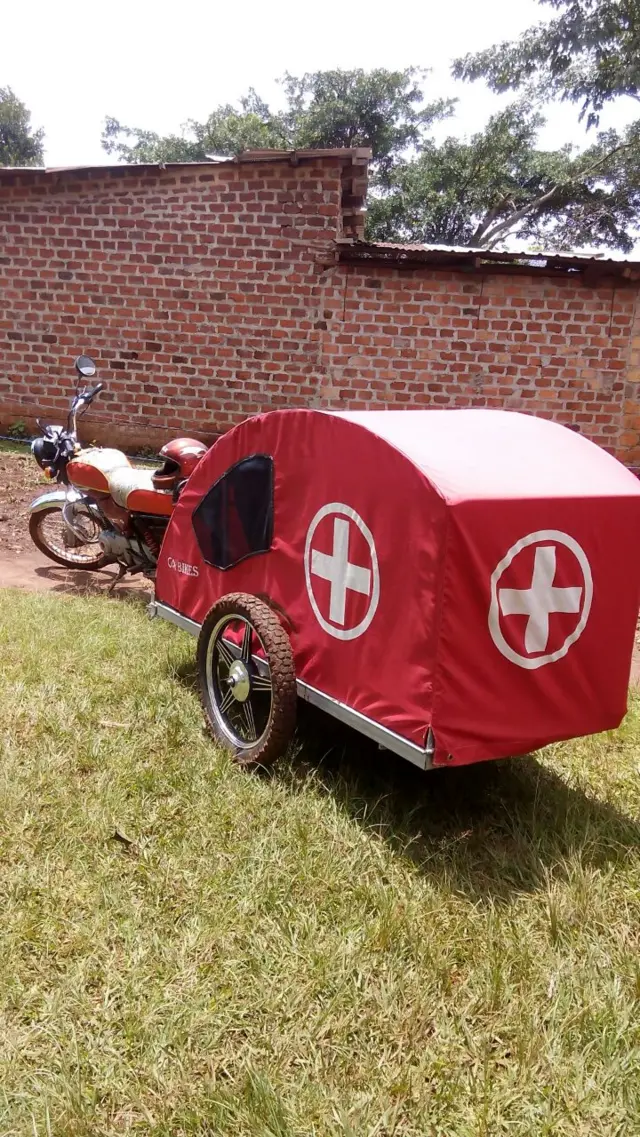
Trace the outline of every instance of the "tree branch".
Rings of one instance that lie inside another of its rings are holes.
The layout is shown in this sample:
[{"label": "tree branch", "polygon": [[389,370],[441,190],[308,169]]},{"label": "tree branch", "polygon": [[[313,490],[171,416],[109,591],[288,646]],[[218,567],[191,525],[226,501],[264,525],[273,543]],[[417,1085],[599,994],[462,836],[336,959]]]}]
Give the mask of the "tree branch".
[{"label": "tree branch", "polygon": [[550,201],[560,188],[558,184],[548,191],[519,209],[513,211],[511,215],[488,231],[486,231],[483,238],[484,246],[494,243],[504,232],[508,232],[516,224],[525,218],[528,214]]},{"label": "tree branch", "polygon": [[563,186],[570,186],[590,176],[608,162],[614,155],[631,148],[632,143],[621,143],[587,167],[563,183],[558,183],[545,193],[514,212],[503,221],[492,228],[479,226],[480,231],[478,235],[474,235],[474,240],[482,241],[481,247],[493,247],[503,234],[507,232],[532,212],[547,204]]},{"label": "tree branch", "polygon": [[471,169],[467,178],[462,184],[458,192],[460,198],[464,195],[469,186],[471,185],[472,181],[482,173],[484,168],[484,155],[481,158],[473,162]]},{"label": "tree branch", "polygon": [[479,223],[471,239],[471,243],[480,242],[486,232],[490,227],[492,223],[500,214],[507,201],[506,196],[503,196],[498,203],[489,209]]},{"label": "tree branch", "polygon": [[632,147],[633,143],[628,142],[620,144],[604,155],[590,166],[589,166],[574,177],[569,180],[567,184],[572,184],[587,177],[605,164],[615,155]]}]

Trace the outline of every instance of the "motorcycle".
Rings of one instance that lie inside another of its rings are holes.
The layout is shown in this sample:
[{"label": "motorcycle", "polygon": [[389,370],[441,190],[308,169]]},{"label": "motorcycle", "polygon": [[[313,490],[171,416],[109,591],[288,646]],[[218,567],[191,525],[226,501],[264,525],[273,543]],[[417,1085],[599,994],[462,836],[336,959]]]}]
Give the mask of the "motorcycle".
[{"label": "motorcycle", "polygon": [[36,547],[52,561],[67,568],[97,571],[113,563],[119,570],[114,584],[126,574],[142,573],[153,579],[162,541],[171,514],[183,486],[207,449],[201,442],[188,438],[175,439],[160,450],[163,467],[153,472],[133,468],[126,454],[116,449],[91,446],[84,448],[78,439],[77,421],[104,387],[103,382],[89,387],[81,384],[96,375],[96,365],[90,357],[82,355],[74,361],[78,376],[66,426],[37,424],[43,435],[34,440],[31,447],[34,458],[47,477],[63,488],[41,495],[32,502],[30,509],[29,532]]}]

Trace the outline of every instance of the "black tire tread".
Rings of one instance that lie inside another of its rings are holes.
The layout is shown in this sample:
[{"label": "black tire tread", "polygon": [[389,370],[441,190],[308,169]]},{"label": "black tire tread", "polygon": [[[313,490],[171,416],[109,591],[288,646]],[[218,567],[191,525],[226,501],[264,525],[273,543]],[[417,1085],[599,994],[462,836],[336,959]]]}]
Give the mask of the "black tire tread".
[{"label": "black tire tread", "polygon": [[29,519],[29,532],[32,542],[42,554],[59,565],[66,568],[83,571],[98,571],[113,562],[102,552],[100,557],[91,561],[83,562],[67,560],[53,552],[40,537],[39,530],[39,521],[52,513],[60,511],[56,505],[49,508],[41,510],[31,515]]},{"label": "black tire tread", "polygon": [[215,720],[210,711],[206,677],[206,653],[211,632],[222,617],[236,614],[249,620],[262,640],[269,662],[273,695],[273,713],[269,730],[264,740],[253,749],[241,752],[231,750],[239,765],[249,768],[270,766],[284,752],[295,728],[297,699],[294,659],[289,639],[277,615],[264,601],[245,593],[233,593],[222,597],[210,610],[202,625],[198,640],[197,659],[200,698],[208,730],[217,743],[230,749],[229,742],[218,734]]}]

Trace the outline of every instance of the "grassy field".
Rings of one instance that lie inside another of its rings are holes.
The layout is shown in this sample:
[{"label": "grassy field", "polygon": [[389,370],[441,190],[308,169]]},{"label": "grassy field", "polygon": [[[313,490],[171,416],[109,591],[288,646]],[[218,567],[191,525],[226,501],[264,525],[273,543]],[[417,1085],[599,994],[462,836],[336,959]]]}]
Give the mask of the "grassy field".
[{"label": "grassy field", "polygon": [[0,1134],[4,1137],[94,1137],[109,1134],[217,1137],[524,1137],[640,1134],[640,709],[637,703],[616,735],[554,747],[540,756],[426,776],[313,718],[303,723],[294,752],[268,778],[241,773],[205,739],[193,682],[193,640],[147,616],[134,602],[0,593],[0,896]]},{"label": "grassy field", "polygon": [[25,456],[29,456],[29,447],[23,443],[0,439],[0,454],[12,454]]}]

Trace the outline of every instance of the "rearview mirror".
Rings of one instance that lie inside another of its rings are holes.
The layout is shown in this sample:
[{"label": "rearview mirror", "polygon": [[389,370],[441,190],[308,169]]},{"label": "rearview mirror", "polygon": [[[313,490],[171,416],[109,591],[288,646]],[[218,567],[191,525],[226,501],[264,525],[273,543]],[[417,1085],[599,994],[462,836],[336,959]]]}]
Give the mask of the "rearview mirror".
[{"label": "rearview mirror", "polygon": [[85,355],[81,355],[75,359],[75,367],[81,377],[88,378],[95,376],[96,372],[96,366],[93,360],[89,357]]}]

